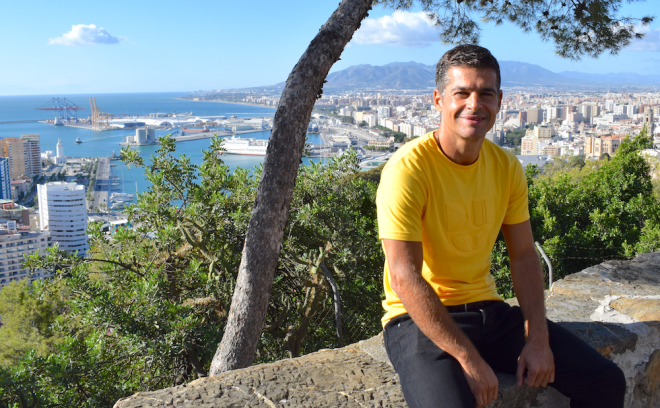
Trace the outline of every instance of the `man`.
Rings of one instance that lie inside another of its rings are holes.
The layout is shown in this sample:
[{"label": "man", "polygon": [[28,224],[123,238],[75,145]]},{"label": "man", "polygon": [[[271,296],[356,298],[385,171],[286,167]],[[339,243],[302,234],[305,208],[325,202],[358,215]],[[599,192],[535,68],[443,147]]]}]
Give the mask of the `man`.
[{"label": "man", "polygon": [[[529,218],[526,179],[521,165],[515,157],[484,138],[493,125],[502,101],[499,65],[487,49],[472,45],[461,45],[447,52],[437,64],[434,106],[443,118],[438,130],[405,145],[391,158],[383,170],[377,198],[379,230],[386,256],[384,279],[385,295],[384,338],[389,357],[400,377],[405,399],[410,407],[483,407],[498,398],[498,382],[493,370],[516,375],[518,386],[543,387],[550,385],[571,399],[571,407],[622,407],[626,385],[624,375],[618,367],[569,332],[545,318],[542,270],[534,245]],[[494,281],[490,273],[490,253],[501,229],[507,244],[514,287],[521,307],[510,307],[496,294]]]}]

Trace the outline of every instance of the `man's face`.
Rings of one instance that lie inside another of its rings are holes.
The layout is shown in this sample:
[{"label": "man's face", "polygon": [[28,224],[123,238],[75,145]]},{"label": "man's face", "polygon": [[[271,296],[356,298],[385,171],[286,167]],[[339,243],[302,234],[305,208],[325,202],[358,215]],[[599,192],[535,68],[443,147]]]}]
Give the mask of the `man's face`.
[{"label": "man's face", "polygon": [[434,92],[434,104],[437,111],[441,113],[442,117],[441,129],[451,137],[476,140],[484,138],[486,133],[492,128],[501,105],[502,92],[497,89],[497,78],[495,70],[490,68],[477,69],[466,67],[451,67],[447,73],[447,85],[442,96],[436,88]]}]

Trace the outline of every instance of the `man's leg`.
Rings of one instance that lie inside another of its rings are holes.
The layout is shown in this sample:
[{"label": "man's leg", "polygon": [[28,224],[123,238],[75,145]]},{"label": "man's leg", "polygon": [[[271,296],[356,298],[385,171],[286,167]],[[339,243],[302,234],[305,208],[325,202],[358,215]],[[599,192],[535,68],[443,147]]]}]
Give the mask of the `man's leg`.
[{"label": "man's leg", "polygon": [[[475,399],[464,376],[463,371],[459,363],[450,355],[436,346],[432,341],[425,336],[411,318],[407,314],[392,319],[385,328],[384,333],[385,346],[391,362],[399,375],[405,399],[410,408],[474,408],[476,404]],[[481,315],[477,313],[460,313],[461,317],[453,316],[459,326],[470,338],[479,336],[481,329]]]},{"label": "man's leg", "polygon": [[[626,385],[625,378],[621,370],[615,364],[608,360],[590,346],[562,327],[548,320],[550,346],[555,359],[555,382],[550,385],[571,399],[571,408],[623,408]],[[515,375],[517,368],[517,358],[525,345],[523,319],[521,311],[518,307],[511,307],[491,319],[487,319],[483,335],[484,341],[489,340],[489,344],[483,346],[481,353],[494,370]]]}]

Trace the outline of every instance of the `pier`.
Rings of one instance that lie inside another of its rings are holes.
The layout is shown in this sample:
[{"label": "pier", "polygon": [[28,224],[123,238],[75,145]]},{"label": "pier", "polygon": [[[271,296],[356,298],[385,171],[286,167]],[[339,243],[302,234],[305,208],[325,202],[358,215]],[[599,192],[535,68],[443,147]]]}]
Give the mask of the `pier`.
[{"label": "pier", "polygon": [[0,121],[0,124],[9,124],[28,123],[35,123],[43,121],[39,119],[37,120],[28,120],[10,121]]},{"label": "pier", "polygon": [[93,193],[93,201],[89,205],[92,207],[100,208],[101,204],[109,205],[108,200],[110,189],[110,157],[102,157],[98,159],[98,166],[96,174],[96,180]]}]

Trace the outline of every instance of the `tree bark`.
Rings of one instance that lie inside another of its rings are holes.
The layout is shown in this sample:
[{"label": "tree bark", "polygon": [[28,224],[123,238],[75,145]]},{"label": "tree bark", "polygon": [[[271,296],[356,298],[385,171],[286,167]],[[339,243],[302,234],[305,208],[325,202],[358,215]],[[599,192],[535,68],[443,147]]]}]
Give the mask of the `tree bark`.
[{"label": "tree bark", "polygon": [[302,156],[307,128],[315,101],[320,97],[325,78],[370,10],[373,0],[343,0],[337,9],[322,27],[288,77],[275,117],[255,203],[252,212],[235,289],[224,335],[212,362],[210,372],[212,376],[231,370],[246,367],[252,364],[265,319],[285,225],[295,182]]}]

